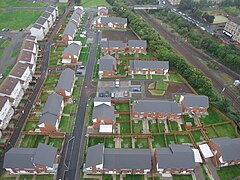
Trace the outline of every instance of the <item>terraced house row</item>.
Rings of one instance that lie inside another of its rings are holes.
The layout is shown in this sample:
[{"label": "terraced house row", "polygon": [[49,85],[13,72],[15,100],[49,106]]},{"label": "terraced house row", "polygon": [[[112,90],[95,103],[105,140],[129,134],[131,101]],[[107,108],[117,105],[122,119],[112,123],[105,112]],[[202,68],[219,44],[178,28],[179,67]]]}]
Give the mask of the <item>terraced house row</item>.
[{"label": "terraced house row", "polygon": [[17,59],[17,62],[9,74],[0,86],[0,128],[1,130],[5,130],[14,113],[14,109],[17,108],[25,92],[28,88],[36,69],[36,63],[38,55],[38,46],[37,39],[35,36],[27,35],[23,43],[21,48],[20,53]]}]

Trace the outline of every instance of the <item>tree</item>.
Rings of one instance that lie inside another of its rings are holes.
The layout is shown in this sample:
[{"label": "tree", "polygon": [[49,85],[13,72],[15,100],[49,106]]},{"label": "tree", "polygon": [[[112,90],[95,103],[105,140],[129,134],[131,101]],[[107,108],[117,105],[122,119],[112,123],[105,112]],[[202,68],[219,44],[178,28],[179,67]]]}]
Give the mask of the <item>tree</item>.
[{"label": "tree", "polygon": [[219,100],[218,107],[221,111],[222,111],[226,113],[229,112],[230,108],[230,101],[228,99],[224,98],[220,101]]}]

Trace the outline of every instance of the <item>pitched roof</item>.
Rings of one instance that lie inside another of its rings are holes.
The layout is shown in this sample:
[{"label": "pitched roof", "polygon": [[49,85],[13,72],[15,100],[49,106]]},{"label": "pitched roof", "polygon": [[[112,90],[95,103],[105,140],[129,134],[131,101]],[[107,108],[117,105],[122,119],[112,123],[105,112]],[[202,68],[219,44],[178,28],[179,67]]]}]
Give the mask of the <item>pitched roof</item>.
[{"label": "pitched roof", "polygon": [[36,41],[36,36],[35,36],[28,34],[25,39],[25,40],[29,41],[28,40],[32,41]]},{"label": "pitched roof", "polygon": [[46,11],[42,14],[42,18],[43,17],[47,19],[51,16],[51,13],[50,13]]},{"label": "pitched roof", "polygon": [[84,12],[85,11],[80,8],[77,8],[75,11],[77,14],[82,15]]},{"label": "pitched roof", "polygon": [[72,19],[79,23],[81,19],[80,20],[80,15],[75,12],[74,12],[71,17],[71,19]]},{"label": "pitched roof", "polygon": [[131,47],[140,47],[147,48],[147,41],[145,40],[129,40],[128,42],[128,46]]},{"label": "pitched roof", "polygon": [[33,52],[22,50],[21,50],[19,55],[17,59],[19,61],[31,62],[31,57],[32,59]]},{"label": "pitched roof", "polygon": [[34,24],[33,27],[37,29],[42,29],[44,27],[38,24]]},{"label": "pitched roof", "polygon": [[44,107],[42,113],[43,114],[47,112],[52,113],[50,114],[58,115],[59,113],[60,108],[63,100],[63,97],[62,96],[55,93],[52,94],[48,97]]},{"label": "pitched roof", "polygon": [[230,17],[230,21],[231,21],[239,25],[240,25],[240,17],[232,17],[231,19]]},{"label": "pitched roof", "polygon": [[114,108],[111,106],[109,106],[105,104],[100,104],[102,105],[96,106],[93,108],[92,116],[92,120],[93,119],[100,117],[106,117],[112,120],[116,119],[115,118],[114,112]]},{"label": "pitched roof", "polygon": [[2,93],[7,95],[11,95],[12,92],[17,85],[20,81],[17,79],[9,77],[7,77],[3,82],[0,87],[0,93]]},{"label": "pitched roof", "polygon": [[64,49],[63,54],[70,52],[71,53],[74,55],[78,56],[80,51],[81,46],[75,43],[71,43],[71,44],[67,46],[68,47]]},{"label": "pitched roof", "polygon": [[72,37],[74,36],[75,31],[77,28],[76,24],[73,22],[71,21],[70,20],[64,30],[63,35],[66,34]]},{"label": "pitched roof", "polygon": [[104,55],[106,56],[102,56],[99,61],[99,71],[113,71],[113,66],[116,66],[117,63],[115,58],[114,57],[109,55]]},{"label": "pitched roof", "polygon": [[173,101],[161,100],[138,100],[133,102],[133,112],[150,112],[148,113],[156,112],[169,113],[173,114],[177,114],[182,113],[182,107],[177,103]]},{"label": "pitched roof", "polygon": [[23,77],[22,76],[26,71],[29,66],[30,65],[19,63],[15,64],[15,65],[11,71],[9,75],[14,76],[19,78]]},{"label": "pitched roof", "polygon": [[239,160],[240,160],[240,138],[237,138],[231,139],[228,137],[222,137],[218,138],[210,139],[220,148],[221,154],[224,161]]},{"label": "pitched roof", "polygon": [[148,61],[138,60],[134,60],[130,62],[130,69],[132,70],[145,68],[148,69],[169,69],[169,62],[167,61]]},{"label": "pitched roof", "polygon": [[103,158],[104,146],[103,144],[99,144],[94,146],[88,147],[87,152],[85,167],[87,168],[92,166],[102,164],[103,162]]},{"label": "pitched roof", "polygon": [[1,111],[5,104],[8,100],[8,98],[3,96],[0,96],[0,111]]},{"label": "pitched roof", "polygon": [[48,6],[46,9],[46,11],[51,13],[55,11],[56,7],[54,6]]},{"label": "pitched roof", "polygon": [[111,97],[95,97],[94,100],[94,102],[111,102]]},{"label": "pitched roof", "polygon": [[109,45],[109,48],[125,48],[126,46],[126,44],[121,41],[108,41]]},{"label": "pitched roof", "polygon": [[113,17],[101,17],[101,22],[106,23],[114,23],[123,24],[127,24],[127,18]]},{"label": "pitched roof", "polygon": [[47,21],[45,18],[41,17],[36,21],[36,24],[44,25]]},{"label": "pitched roof", "polygon": [[148,149],[139,149],[115,148],[105,148],[104,153],[104,168],[111,169],[151,169],[151,157],[150,150]]},{"label": "pitched roof", "polygon": [[75,73],[72,69],[68,68],[66,68],[61,74],[58,82],[56,88],[55,86],[55,91],[57,91],[61,89],[63,89],[69,92],[71,91],[72,85],[74,80],[75,74]]},{"label": "pitched roof", "polygon": [[207,108],[209,107],[209,100],[207,96],[203,95],[184,95],[184,102],[186,107],[200,107],[198,108],[202,107]]},{"label": "pitched roof", "polygon": [[57,148],[53,147],[54,146],[47,145],[40,143],[39,143],[37,148],[36,151],[33,162],[34,164],[38,164],[49,167],[53,167],[54,162],[57,154]]},{"label": "pitched roof", "polygon": [[52,167],[57,153],[57,148],[55,148],[51,146],[40,143],[39,143],[37,148],[12,148],[8,151],[5,154],[4,158],[4,162],[3,167],[6,168],[14,168],[25,169],[23,168],[30,169],[35,169],[34,163],[50,167]]},{"label": "pitched roof", "polygon": [[35,43],[35,42],[28,41],[24,41],[22,45],[22,48],[20,49],[33,50],[34,49]]},{"label": "pitched roof", "polygon": [[98,12],[104,11],[102,12],[108,13],[108,8],[106,7],[100,7],[102,8],[98,8]]},{"label": "pitched roof", "polygon": [[170,147],[164,148],[156,148],[157,154],[157,156],[158,168],[162,169],[167,168],[174,168],[179,169],[183,168],[190,169],[194,169],[195,167],[194,153],[190,147],[191,146],[179,144],[172,144],[168,146]]}]

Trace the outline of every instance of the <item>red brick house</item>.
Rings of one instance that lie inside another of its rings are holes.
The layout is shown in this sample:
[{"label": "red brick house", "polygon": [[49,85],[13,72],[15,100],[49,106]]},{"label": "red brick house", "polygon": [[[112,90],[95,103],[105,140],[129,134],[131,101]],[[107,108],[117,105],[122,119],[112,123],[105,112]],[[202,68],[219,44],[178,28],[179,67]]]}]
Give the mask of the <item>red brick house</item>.
[{"label": "red brick house", "polygon": [[100,79],[104,77],[110,77],[114,75],[117,69],[117,62],[115,58],[109,55],[104,55],[106,56],[102,56],[99,61],[99,73],[98,71],[99,77]]},{"label": "red brick house", "polygon": [[144,54],[148,53],[147,52],[147,41],[145,40],[129,40],[128,43],[128,52],[131,54],[139,53]]},{"label": "red brick house", "polygon": [[100,42],[101,48],[101,53],[105,54],[104,55],[108,54],[111,55],[115,53],[124,54],[126,53],[126,44],[121,41],[102,41]]},{"label": "red brick house", "polygon": [[135,100],[132,104],[132,110],[131,114],[133,119],[144,119],[142,118],[151,119],[158,119],[162,121],[167,120],[165,119],[174,120],[178,120],[181,118],[182,110],[181,106],[177,103],[172,101],[160,100]]},{"label": "red brick house", "polygon": [[62,56],[62,63],[64,64],[75,63],[77,62],[80,55],[81,47],[81,42],[75,42],[77,41],[70,42],[69,40],[67,48],[64,49]]},{"label": "red brick house", "polygon": [[215,138],[210,140],[208,144],[213,153],[212,162],[213,162],[215,166],[220,167],[229,166],[233,165],[240,164],[240,138],[237,138],[231,139],[228,137],[222,137],[218,138]]},{"label": "red brick house", "polygon": [[207,111],[209,107],[209,100],[207,96],[203,95],[183,95],[180,97],[180,101],[179,101],[183,109],[183,113],[186,114],[202,115],[206,115],[208,113]]},{"label": "red brick house", "polygon": [[127,18],[113,17],[102,17],[98,16],[94,18],[93,22],[93,26],[99,28],[111,28],[113,29],[117,28],[121,28],[126,29],[127,27]]},{"label": "red brick house", "polygon": [[162,75],[166,75],[168,73],[169,67],[169,62],[167,61],[148,61],[138,60],[134,60],[130,62],[130,74],[134,75],[135,74],[149,74]]}]

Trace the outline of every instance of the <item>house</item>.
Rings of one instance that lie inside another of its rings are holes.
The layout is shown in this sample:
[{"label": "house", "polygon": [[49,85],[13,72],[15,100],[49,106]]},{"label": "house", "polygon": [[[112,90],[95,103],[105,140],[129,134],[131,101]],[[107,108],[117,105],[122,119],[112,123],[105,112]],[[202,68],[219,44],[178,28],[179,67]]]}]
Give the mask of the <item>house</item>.
[{"label": "house", "polygon": [[126,29],[127,25],[127,18],[113,17],[102,17],[98,16],[94,18],[93,22],[93,26],[101,28],[107,27],[105,28],[114,28],[112,29],[118,28],[122,28]]},{"label": "house", "polygon": [[14,108],[16,108],[20,102],[24,94],[24,92],[22,86],[20,82],[20,80],[14,78],[8,77],[2,82],[2,83],[0,87],[0,96],[3,96],[8,97],[11,104]]},{"label": "house", "polygon": [[48,97],[45,105],[42,112],[42,115],[39,121],[38,126],[39,127],[41,131],[45,131],[49,132],[54,131],[58,131],[58,127],[60,123],[62,113],[64,106],[63,96],[62,96],[55,93],[53,94],[52,94]]},{"label": "house", "polygon": [[63,33],[62,36],[62,40],[65,41],[73,41],[73,40],[78,29],[77,26],[77,24],[70,20],[65,28]]},{"label": "house", "polygon": [[74,6],[74,12],[76,12],[79,16],[80,14],[81,19],[83,16],[84,12],[84,8],[81,6]]},{"label": "house", "polygon": [[133,102],[132,107],[132,118],[135,119],[145,119],[143,118],[150,119],[156,119],[163,120],[167,119],[172,120],[179,120],[181,116],[182,112],[182,107],[177,103],[173,101],[161,100],[137,100]]},{"label": "house", "polygon": [[47,19],[46,19],[42,17],[38,18],[38,19],[35,24],[42,26],[44,31],[44,35],[46,35],[48,32],[50,28],[48,23]]},{"label": "house", "polygon": [[7,171],[12,174],[47,174],[52,174],[57,172],[59,157],[57,153],[57,148],[47,145],[40,143],[39,143],[37,147],[38,148],[11,148],[5,153],[3,166],[6,170]]},{"label": "house", "polygon": [[36,37],[29,34],[25,37],[25,39],[26,41],[30,41],[35,43],[36,45],[37,43],[37,38]]},{"label": "house", "polygon": [[14,111],[9,100],[9,98],[2,96],[0,96],[0,128],[1,130],[5,130],[8,125],[9,122],[14,113]]},{"label": "house", "polygon": [[30,31],[31,35],[36,37],[38,41],[39,39],[40,41],[44,39],[45,35],[45,32],[43,26],[42,26],[38,24],[34,24],[30,29]]},{"label": "house", "polygon": [[99,7],[98,8],[98,16],[108,16],[108,8],[106,7],[101,6]]},{"label": "house", "polygon": [[126,44],[121,41],[102,41],[100,42],[101,48],[101,53],[105,54],[103,55],[109,54],[111,55],[115,53],[125,54],[126,46]]},{"label": "house", "polygon": [[240,32],[239,34],[240,28],[240,17],[232,17],[231,19],[230,17],[224,28],[223,33],[230,37],[235,41],[239,42],[240,44]]},{"label": "house", "polygon": [[129,40],[128,43],[128,52],[131,54],[139,53],[146,54],[147,50],[147,41],[145,40]]},{"label": "house", "polygon": [[130,74],[134,75],[135,74],[151,74],[162,75],[166,75],[168,73],[169,67],[169,62],[167,61],[152,61],[136,60],[132,60],[134,61],[130,61]]},{"label": "house", "polygon": [[190,146],[186,145],[178,144],[170,144],[169,147],[160,148],[156,148],[154,155],[155,161],[156,159],[157,172],[161,173],[162,174],[190,174],[194,173],[195,168],[195,164],[194,153]]},{"label": "house", "polygon": [[99,70],[98,75],[99,73],[99,78],[106,77],[110,77],[114,75],[116,71],[117,67],[117,63],[116,59],[113,56],[107,55],[103,56],[102,56],[99,61]]},{"label": "house", "polygon": [[23,43],[21,49],[22,50],[34,53],[35,57],[37,57],[38,53],[38,47],[37,43],[36,43],[33,41],[28,40],[26,39]]},{"label": "house", "polygon": [[[114,110],[113,106],[109,106],[105,104],[103,104],[93,107],[92,118],[93,124],[93,128],[95,129],[99,129],[100,127],[100,125],[113,125],[115,123],[115,119]],[[113,129],[111,128],[109,132],[111,132],[112,134]]]},{"label": "house", "polygon": [[49,12],[52,16],[53,22],[55,22],[57,17],[59,16],[58,7],[57,6],[53,6],[51,5],[47,7],[46,12]]},{"label": "house", "polygon": [[70,19],[74,22],[76,23],[77,27],[80,25],[81,19],[80,15],[78,13],[74,12],[71,17]]},{"label": "house", "polygon": [[228,137],[218,137],[220,138],[215,138],[210,140],[208,144],[210,148],[213,153],[212,162],[213,162],[215,166],[220,167],[229,166],[233,165],[240,164],[240,138],[237,138],[231,139]]},{"label": "house", "polygon": [[64,97],[64,98],[69,97],[71,96],[73,91],[75,79],[75,73],[72,69],[68,68],[66,68],[61,74],[58,82],[56,87],[55,88],[55,92],[60,95]]},{"label": "house", "polygon": [[150,149],[140,149],[132,148],[134,149],[124,148],[105,148],[103,144],[97,144],[99,145],[92,146],[87,149],[86,161],[84,165],[83,171],[90,174],[146,174],[150,172],[151,166],[151,156]]},{"label": "house", "polygon": [[95,97],[94,100],[94,107],[98,106],[102,104],[107,104],[105,105],[111,106],[111,98],[109,97]]},{"label": "house", "polygon": [[29,65],[29,68],[31,68],[31,73],[33,74],[35,73],[36,65],[36,60],[35,56],[32,52],[23,50],[21,50],[19,55],[17,59],[17,62],[20,63],[24,64]]},{"label": "house", "polygon": [[70,42],[69,40],[67,48],[64,49],[62,56],[62,63],[67,64],[72,63],[76,63],[78,60],[80,54],[81,48],[81,42],[76,41]]},{"label": "house", "polygon": [[52,16],[52,14],[48,12],[45,11],[42,15],[41,17],[47,20],[49,28],[51,28],[54,22]]},{"label": "house", "polygon": [[24,90],[26,90],[29,86],[29,84],[32,80],[31,65],[27,64],[19,63],[17,63],[13,68],[8,76],[9,77],[14,78],[20,80],[20,82]]},{"label": "house", "polygon": [[207,111],[209,107],[209,100],[207,96],[203,95],[181,95],[180,100],[181,101],[179,101],[183,109],[183,113],[188,114],[193,114],[198,115],[205,114],[205,116],[208,112]]}]

